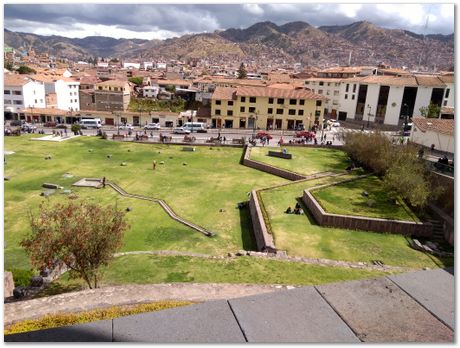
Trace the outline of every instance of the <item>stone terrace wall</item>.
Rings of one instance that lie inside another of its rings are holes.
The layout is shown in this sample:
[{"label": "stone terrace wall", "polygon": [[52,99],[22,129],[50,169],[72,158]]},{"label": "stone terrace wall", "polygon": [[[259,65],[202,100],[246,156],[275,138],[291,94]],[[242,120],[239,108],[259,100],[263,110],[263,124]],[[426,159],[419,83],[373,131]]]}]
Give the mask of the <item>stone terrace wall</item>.
[{"label": "stone terrace wall", "polygon": [[276,252],[276,248],[271,234],[269,234],[265,223],[261,208],[259,202],[256,190],[251,191],[251,197],[249,201],[249,207],[255,238],[258,251]]},{"label": "stone terrace wall", "polygon": [[256,161],[250,159],[250,149],[247,145],[244,150],[245,151],[243,161],[243,165],[259,170],[284,178],[289,180],[294,181],[305,179],[305,176],[286,170],[274,167],[268,164]]},{"label": "stone terrace wall", "polygon": [[[315,187],[308,190],[304,190],[303,201],[319,225],[339,228],[363,230],[378,232],[385,232],[406,235],[413,235],[425,237],[428,237],[432,235],[432,225],[428,223],[423,223],[407,221],[391,220],[375,218],[344,215],[326,213],[324,210],[310,192],[319,187]],[[330,186],[335,184],[324,185],[320,187]]]}]

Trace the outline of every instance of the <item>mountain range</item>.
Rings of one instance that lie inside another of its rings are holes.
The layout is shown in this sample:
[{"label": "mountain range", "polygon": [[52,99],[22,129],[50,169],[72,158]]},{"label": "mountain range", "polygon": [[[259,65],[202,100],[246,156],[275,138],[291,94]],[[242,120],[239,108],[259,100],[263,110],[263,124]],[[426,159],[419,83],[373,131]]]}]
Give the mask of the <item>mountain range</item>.
[{"label": "mountain range", "polygon": [[346,65],[349,61],[351,52],[351,65],[373,65],[384,62],[394,67],[406,66],[412,68],[422,65],[429,68],[450,69],[454,66],[454,35],[431,34],[425,36],[401,29],[385,29],[366,21],[356,22],[348,25],[315,27],[305,22],[297,21],[278,26],[271,22],[259,22],[245,29],[234,29],[220,30],[213,33],[201,33],[163,40],[121,39],[98,36],[92,36],[81,39],[58,36],[44,36],[27,33],[14,32],[4,29],[4,40],[5,44],[19,50],[25,50],[31,47],[37,52],[44,53],[76,60],[83,60],[93,56],[127,59],[173,59],[184,60],[198,58],[206,59],[211,62],[240,61],[270,64],[299,62],[307,66],[322,66],[332,64]]}]

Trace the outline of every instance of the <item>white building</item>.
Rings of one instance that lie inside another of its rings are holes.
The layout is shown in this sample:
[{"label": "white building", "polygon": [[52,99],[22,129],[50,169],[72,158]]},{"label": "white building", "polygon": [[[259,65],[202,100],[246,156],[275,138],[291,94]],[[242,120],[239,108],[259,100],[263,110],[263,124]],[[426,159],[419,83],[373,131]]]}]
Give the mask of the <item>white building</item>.
[{"label": "white building", "polygon": [[127,69],[131,68],[138,69],[140,68],[140,63],[128,62],[124,62],[123,64],[123,68]]},{"label": "white building", "polygon": [[412,142],[430,148],[433,144],[435,149],[453,154],[455,145],[454,136],[454,131],[455,121],[452,119],[442,119],[418,117],[412,117],[412,128],[410,136],[410,141]]},{"label": "white building", "polygon": [[70,78],[51,76],[43,75],[36,75],[36,79],[43,82],[45,86],[45,91],[46,95],[56,94],[56,104],[58,109],[68,111],[77,111],[80,109],[79,92],[79,88],[80,82],[74,80]]},{"label": "white building", "polygon": [[46,108],[45,97],[45,88],[43,82],[37,81],[26,75],[12,74],[4,74],[4,111],[11,114],[16,119],[21,109],[30,108],[32,109],[37,108]]},{"label": "white building", "polygon": [[157,98],[160,88],[158,85],[154,85],[152,86],[146,86],[142,88],[143,94],[144,97],[149,98]]},{"label": "white building", "polygon": [[313,93],[316,93],[324,96],[329,99],[325,103],[325,114],[330,114],[332,118],[336,118],[339,103],[341,83],[342,79],[336,78],[310,78],[305,81],[305,87],[312,90]]}]

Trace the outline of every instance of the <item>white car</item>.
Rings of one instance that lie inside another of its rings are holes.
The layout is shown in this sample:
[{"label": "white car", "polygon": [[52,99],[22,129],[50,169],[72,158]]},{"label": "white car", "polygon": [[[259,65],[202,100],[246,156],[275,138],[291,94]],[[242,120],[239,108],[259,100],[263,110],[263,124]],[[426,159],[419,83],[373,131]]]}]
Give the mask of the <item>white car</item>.
[{"label": "white car", "polygon": [[145,131],[146,130],[160,130],[161,128],[159,123],[151,123],[144,126]]},{"label": "white car", "polygon": [[134,130],[134,127],[130,124],[126,124],[122,125],[119,125],[118,129],[119,128],[121,130]]},{"label": "white car", "polygon": [[191,133],[190,130],[185,129],[182,127],[177,127],[173,129],[172,133],[175,134],[189,134]]},{"label": "white car", "polygon": [[340,127],[340,123],[338,122],[334,122],[333,124],[332,122],[332,127]]}]

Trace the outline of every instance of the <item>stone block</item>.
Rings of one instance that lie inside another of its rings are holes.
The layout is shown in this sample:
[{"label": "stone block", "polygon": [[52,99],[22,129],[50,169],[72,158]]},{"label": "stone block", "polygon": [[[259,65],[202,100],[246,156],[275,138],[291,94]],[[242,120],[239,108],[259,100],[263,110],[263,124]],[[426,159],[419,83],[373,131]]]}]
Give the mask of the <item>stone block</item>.
[{"label": "stone block", "polygon": [[13,296],[14,284],[14,282],[13,277],[11,272],[5,271],[4,274],[4,298]]}]

